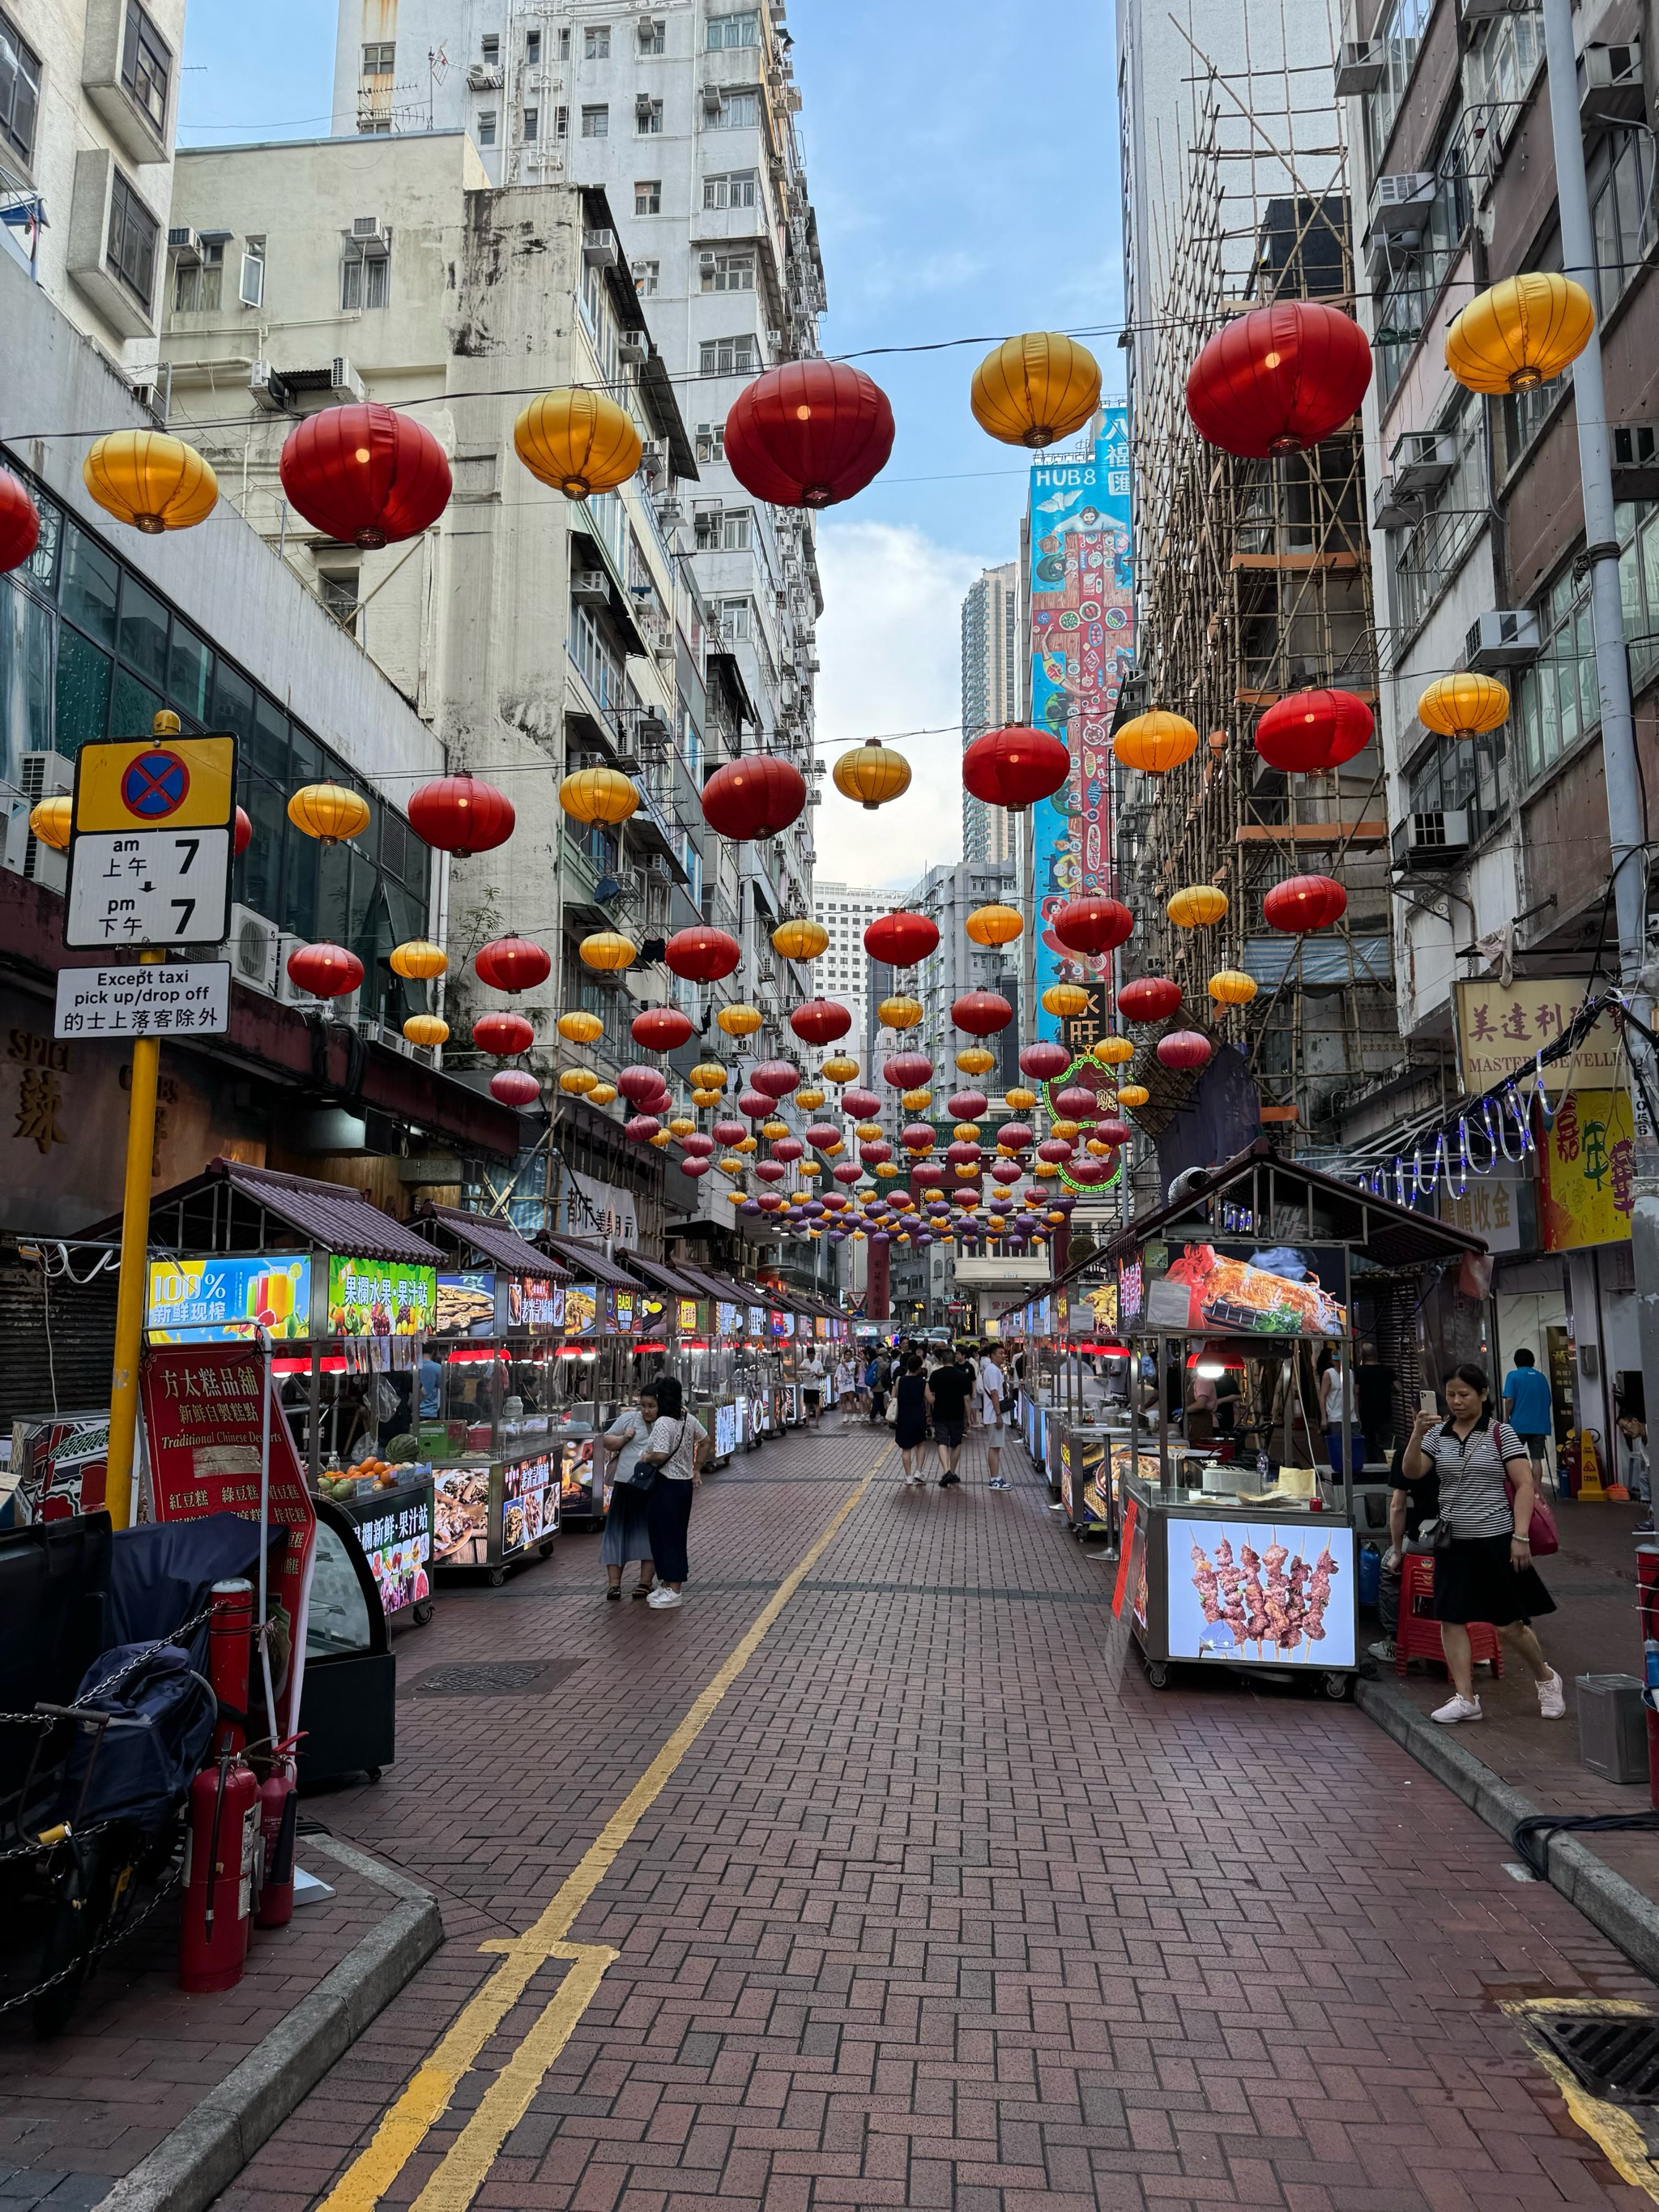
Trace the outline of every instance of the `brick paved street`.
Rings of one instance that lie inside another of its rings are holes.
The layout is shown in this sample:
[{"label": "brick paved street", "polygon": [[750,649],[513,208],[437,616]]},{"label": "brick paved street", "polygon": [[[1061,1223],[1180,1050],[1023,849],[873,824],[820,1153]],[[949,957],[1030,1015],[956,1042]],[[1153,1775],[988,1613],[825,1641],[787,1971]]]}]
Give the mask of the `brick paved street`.
[{"label": "brick paved street", "polygon": [[[1506,1847],[1352,1707],[1218,1679],[1155,1695],[1111,1628],[1103,1566],[1060,1533],[1018,1450],[1012,1494],[988,1494],[974,1451],[961,1492],[906,1493],[890,1456],[579,1913],[571,1938],[619,1953],[483,2184],[483,2209],[930,2205],[974,2212],[1224,2205],[1333,2212],[1646,2206],[1576,2126],[1500,2008],[1505,1998],[1654,1993],[1554,1891],[1505,1875]],[[437,1664],[548,1662],[548,1677],[507,1697],[404,1695],[398,1761],[380,1786],[313,1801],[313,1814],[440,1891],[450,1941],[222,2200],[239,2212],[298,2212],[335,2184],[451,2020],[496,1966],[480,1943],[526,1929],[774,1590],[885,1448],[876,1432],[830,1424],[819,1437],[769,1445],[705,1486],[692,1520],[690,1602],[678,1614],[603,1603],[596,1537],[573,1537],[501,1591],[445,1589],[434,1628],[399,1642],[404,1692]],[[553,1958],[536,1975],[385,2200],[411,2203],[569,1968]]]}]

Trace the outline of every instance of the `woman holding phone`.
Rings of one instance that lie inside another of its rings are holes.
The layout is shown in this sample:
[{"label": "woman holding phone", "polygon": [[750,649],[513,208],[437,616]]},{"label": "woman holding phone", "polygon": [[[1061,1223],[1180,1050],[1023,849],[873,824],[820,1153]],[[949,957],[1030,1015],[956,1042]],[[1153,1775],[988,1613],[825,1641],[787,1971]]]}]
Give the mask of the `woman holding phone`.
[{"label": "woman holding phone", "polygon": [[1565,1685],[1543,1653],[1529,1622],[1556,1609],[1532,1561],[1529,1537],[1535,1496],[1533,1462],[1516,1432],[1492,1416],[1489,1380],[1484,1370],[1471,1363],[1456,1369],[1444,1384],[1445,1420],[1428,1405],[1418,1413],[1402,1457],[1401,1472],[1409,1484],[1438,1474],[1440,1532],[1450,1534],[1434,1551],[1434,1606],[1454,1694],[1431,1717],[1442,1725],[1480,1720],[1483,1712],[1474,1688],[1469,1622],[1489,1623],[1497,1628],[1534,1678],[1542,1718],[1565,1717]]}]

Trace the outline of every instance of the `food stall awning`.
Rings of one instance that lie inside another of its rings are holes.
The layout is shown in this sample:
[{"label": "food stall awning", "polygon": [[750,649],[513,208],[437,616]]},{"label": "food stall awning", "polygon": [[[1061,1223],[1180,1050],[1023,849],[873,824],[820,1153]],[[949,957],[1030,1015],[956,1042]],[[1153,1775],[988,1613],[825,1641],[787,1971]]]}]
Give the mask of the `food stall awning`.
[{"label": "food stall awning", "polygon": [[677,1297],[702,1301],[708,1293],[686,1273],[659,1262],[646,1259],[630,1251],[628,1255],[628,1265],[634,1273],[653,1290],[665,1291]]},{"label": "food stall awning", "polygon": [[683,1261],[678,1270],[698,1286],[697,1295],[720,1303],[743,1307],[767,1303],[781,1303],[770,1293],[762,1294],[740,1284],[730,1278],[715,1274]]},{"label": "food stall awning", "polygon": [[562,1282],[573,1279],[571,1273],[542,1250],[522,1238],[506,1223],[467,1211],[431,1205],[422,1210],[422,1218],[428,1218],[508,1274]]},{"label": "food stall awning", "polygon": [[[234,1254],[280,1249],[298,1238],[315,1249],[362,1258],[430,1264],[433,1246],[353,1187],[318,1181],[216,1157],[202,1174],[151,1199],[150,1243],[179,1253]],[[116,1215],[82,1232],[89,1238],[119,1235],[122,1217]]]},{"label": "food stall awning", "polygon": [[541,1241],[548,1251],[572,1273],[571,1279],[584,1282],[592,1282],[607,1288],[631,1291],[639,1288],[635,1277],[612,1261],[597,1247],[578,1238],[545,1234]]}]

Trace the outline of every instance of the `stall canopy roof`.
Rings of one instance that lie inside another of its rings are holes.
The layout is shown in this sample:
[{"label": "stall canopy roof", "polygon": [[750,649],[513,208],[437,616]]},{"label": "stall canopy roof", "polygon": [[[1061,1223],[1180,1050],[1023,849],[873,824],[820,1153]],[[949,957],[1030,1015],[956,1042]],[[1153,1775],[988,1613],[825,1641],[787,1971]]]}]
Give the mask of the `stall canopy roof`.
[{"label": "stall canopy roof", "polygon": [[574,1272],[575,1280],[591,1280],[609,1288],[634,1291],[639,1286],[636,1279],[607,1257],[603,1251],[582,1240],[549,1233],[544,1236],[543,1243],[559,1261]]},{"label": "stall canopy roof", "polygon": [[722,1303],[745,1306],[763,1302],[757,1294],[748,1290],[732,1279],[682,1262],[678,1270],[700,1287],[698,1295]]},{"label": "stall canopy roof", "polygon": [[[270,1252],[295,1241],[335,1254],[397,1261],[431,1264],[434,1255],[429,1243],[381,1210],[365,1194],[350,1186],[322,1182],[216,1157],[202,1174],[151,1199],[150,1240],[182,1254]],[[118,1214],[83,1232],[88,1237],[118,1236],[122,1221]]]},{"label": "stall canopy roof", "polygon": [[431,1205],[423,1216],[510,1274],[561,1281],[572,1280],[568,1272],[537,1247],[522,1239],[505,1221],[480,1216],[469,1211]]},{"label": "stall canopy roof", "polygon": [[628,1255],[628,1264],[636,1275],[654,1289],[666,1291],[678,1297],[702,1300],[709,1294],[686,1273],[658,1261],[646,1259],[630,1250]]}]

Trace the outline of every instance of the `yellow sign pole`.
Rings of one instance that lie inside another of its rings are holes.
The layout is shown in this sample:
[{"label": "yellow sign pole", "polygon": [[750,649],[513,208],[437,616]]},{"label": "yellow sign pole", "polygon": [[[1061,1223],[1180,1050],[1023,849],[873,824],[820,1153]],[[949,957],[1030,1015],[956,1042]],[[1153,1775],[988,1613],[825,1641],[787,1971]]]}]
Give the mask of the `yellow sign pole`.
[{"label": "yellow sign pole", "polygon": [[[131,1520],[140,1358],[148,1292],[148,1241],[160,1055],[159,1039],[145,1035],[133,1041],[106,1483],[106,1504],[113,1528],[126,1528]],[[167,956],[161,951],[148,951],[140,954],[141,964],[161,964]]]}]

